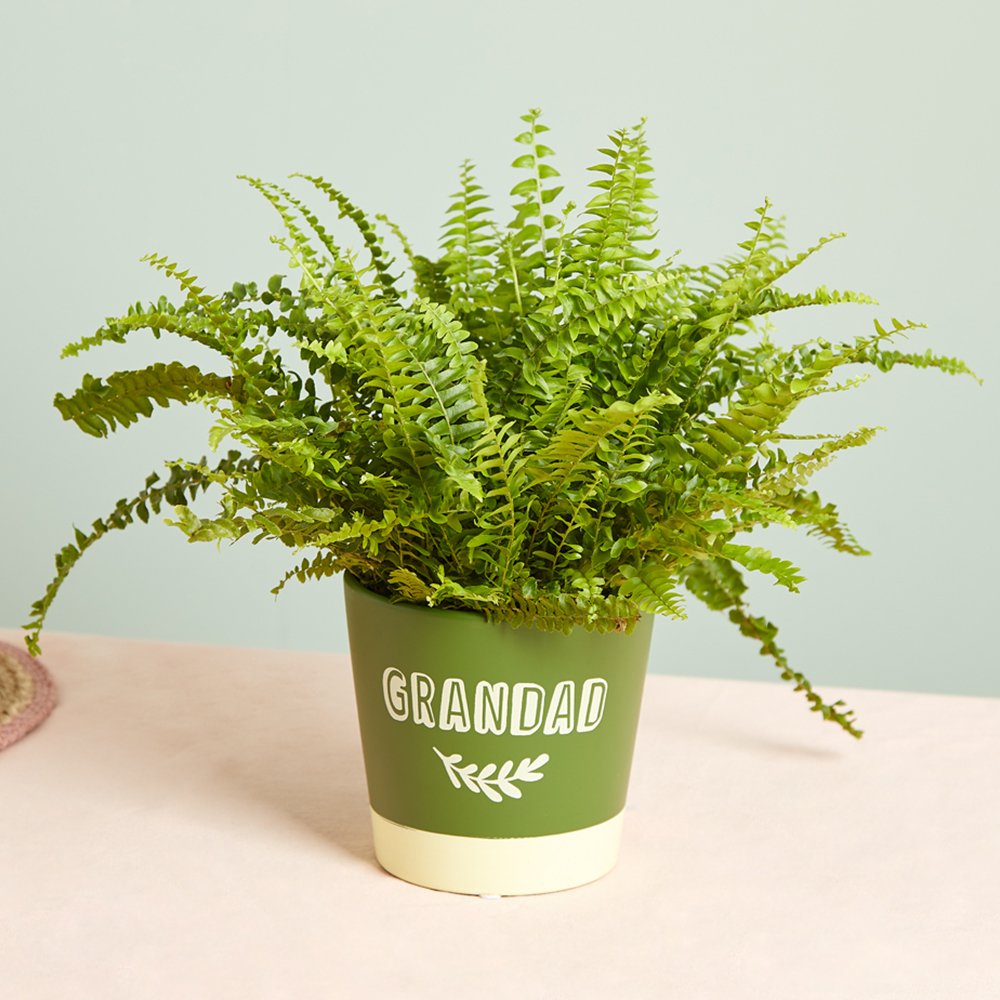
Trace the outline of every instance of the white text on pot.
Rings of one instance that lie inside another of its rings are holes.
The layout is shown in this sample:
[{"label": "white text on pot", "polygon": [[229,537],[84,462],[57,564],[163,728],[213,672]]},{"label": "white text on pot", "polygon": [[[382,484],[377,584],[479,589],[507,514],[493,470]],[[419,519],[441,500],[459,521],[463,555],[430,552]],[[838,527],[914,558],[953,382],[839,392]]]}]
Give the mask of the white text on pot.
[{"label": "white text on pot", "polygon": [[557,683],[549,694],[543,686],[533,683],[477,682],[470,692],[462,678],[445,678],[439,690],[430,675],[414,671],[407,677],[399,668],[389,667],[383,672],[382,687],[386,710],[392,719],[447,731],[500,735],[527,736],[540,732],[547,735],[591,732],[601,723],[606,706],[608,686],[606,679],[597,677],[584,680],[578,690],[576,681],[568,680]]}]

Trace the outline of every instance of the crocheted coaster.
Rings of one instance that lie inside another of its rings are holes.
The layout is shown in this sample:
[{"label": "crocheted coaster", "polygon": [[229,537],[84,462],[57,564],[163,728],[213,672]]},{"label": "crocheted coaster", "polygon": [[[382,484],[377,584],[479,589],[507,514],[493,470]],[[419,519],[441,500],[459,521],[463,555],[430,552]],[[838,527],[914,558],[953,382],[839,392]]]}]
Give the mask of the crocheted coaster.
[{"label": "crocheted coaster", "polygon": [[7,643],[0,642],[0,751],[14,743],[35,728],[51,713],[56,701],[54,683],[43,665],[23,651]]}]

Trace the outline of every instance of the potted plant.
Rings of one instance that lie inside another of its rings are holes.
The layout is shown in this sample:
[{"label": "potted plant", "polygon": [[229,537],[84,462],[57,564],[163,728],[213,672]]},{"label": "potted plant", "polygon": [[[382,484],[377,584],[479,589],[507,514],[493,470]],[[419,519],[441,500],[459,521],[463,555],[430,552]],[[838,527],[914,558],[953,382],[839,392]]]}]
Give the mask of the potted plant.
[{"label": "potted plant", "polygon": [[[173,402],[204,404],[214,415],[210,445],[234,444],[221,458],[172,462],[56,555],[56,576],[25,626],[32,650],[54,595],[82,553],[104,535],[172,507],[174,524],[192,541],[276,540],[305,555],[276,586],[344,573],[350,642],[378,858],[387,869],[414,882],[463,893],[543,892],[593,880],[614,865],[653,616],[683,618],[685,589],[755,640],[816,714],[860,737],[853,713],[841,702],[826,703],[777,647],[775,626],[746,607],[743,572],[760,572],[794,592],[803,578],[791,562],[738,538],[760,525],[799,526],[844,554],[864,554],[833,506],[807,487],[809,477],[843,451],[869,443],[878,428],[865,426],[840,434],[790,435],[782,427],[802,401],[862,382],[843,373],[908,365],[968,373],[960,360],[897,350],[892,342],[922,324],[893,320],[843,343],[816,339],[784,348],[768,336],[771,314],[809,306],[875,301],[853,291],[784,292],[779,282],[841,233],[789,256],[769,201],[756,209],[734,254],[705,267],[657,257],[650,157],[642,124],[614,132],[593,168],[592,194],[579,214],[571,202],[557,208],[562,191],[537,109],[522,118],[511,220],[498,226],[469,161],[463,165],[436,260],[415,253],[399,228],[385,216],[370,217],[320,176],[294,175],[354,226],[353,250],[299,196],[273,183],[244,177],[279,213],[290,273],[210,294],[191,273],[162,255],[143,258],[180,285],[180,299],[136,304],[63,352],[71,356],[144,330],[202,343],[219,357],[212,371],[171,361],[83,380],[76,392],[54,398],[61,415],[101,438]],[[220,496],[215,517],[195,512],[190,502],[210,488]]]}]

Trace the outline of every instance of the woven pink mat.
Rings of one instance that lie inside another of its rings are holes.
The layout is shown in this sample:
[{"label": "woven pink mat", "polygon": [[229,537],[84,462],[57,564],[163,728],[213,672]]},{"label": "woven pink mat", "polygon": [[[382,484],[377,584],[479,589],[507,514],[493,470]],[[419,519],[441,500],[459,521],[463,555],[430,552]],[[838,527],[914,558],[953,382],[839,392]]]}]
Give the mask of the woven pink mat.
[{"label": "woven pink mat", "polygon": [[56,702],[56,694],[53,680],[42,664],[22,650],[5,642],[0,642],[0,751],[16,742],[44,721],[51,712]]}]

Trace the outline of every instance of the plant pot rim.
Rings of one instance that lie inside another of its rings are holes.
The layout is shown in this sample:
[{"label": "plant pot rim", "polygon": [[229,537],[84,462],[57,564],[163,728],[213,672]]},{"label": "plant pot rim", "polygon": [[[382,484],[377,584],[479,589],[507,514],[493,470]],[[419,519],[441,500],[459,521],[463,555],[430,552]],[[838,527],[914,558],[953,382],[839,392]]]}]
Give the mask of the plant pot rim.
[{"label": "plant pot rim", "polygon": [[[484,612],[470,608],[442,608],[406,600],[393,600],[366,587],[346,568],[343,572],[344,585],[355,593],[387,607],[411,609],[423,614],[432,614],[440,620],[466,620],[475,619],[486,625],[502,626],[505,622],[490,622]],[[575,635],[581,633],[592,634],[590,630],[579,624],[574,624],[571,633],[558,633],[565,635]],[[644,612],[639,615],[636,626],[647,619],[651,621],[655,620],[655,615]]]},{"label": "plant pot rim", "polygon": [[405,600],[393,600],[368,588],[363,584],[348,570],[343,570],[344,585],[360,595],[388,607],[414,609],[422,613],[431,613],[442,618],[460,616],[465,619],[473,616],[486,624],[490,624],[483,612],[473,609],[441,608],[422,603]]}]

